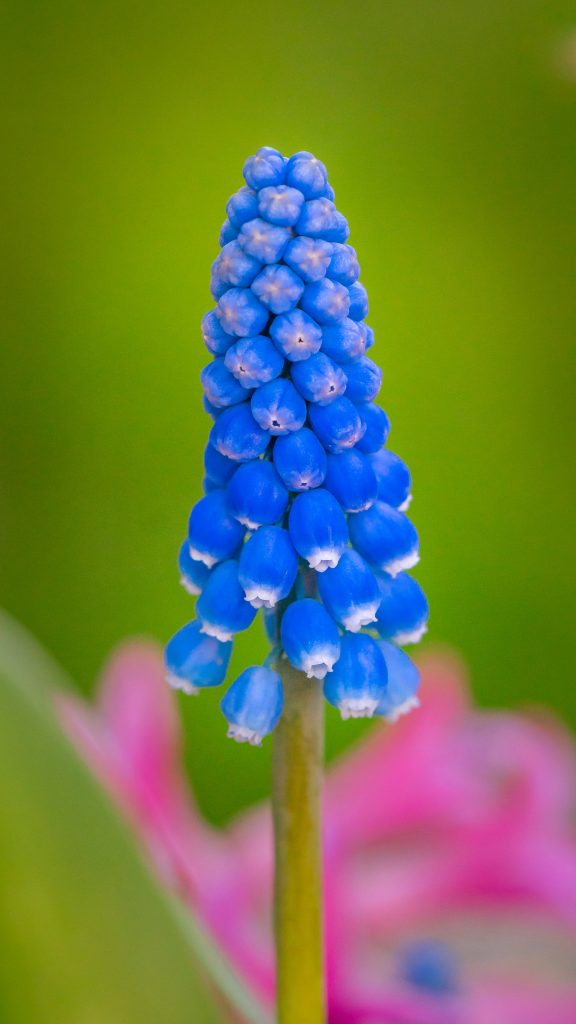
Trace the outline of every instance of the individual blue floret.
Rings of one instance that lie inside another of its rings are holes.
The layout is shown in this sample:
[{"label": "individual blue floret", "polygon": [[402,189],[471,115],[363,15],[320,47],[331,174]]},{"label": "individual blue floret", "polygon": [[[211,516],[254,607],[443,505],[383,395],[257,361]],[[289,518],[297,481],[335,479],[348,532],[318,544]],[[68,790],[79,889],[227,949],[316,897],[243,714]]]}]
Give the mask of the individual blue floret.
[{"label": "individual blue floret", "polygon": [[291,664],[311,678],[323,679],[332,670],[340,655],[340,640],[338,630],[334,622],[320,603],[313,599],[306,598],[296,601],[288,606],[282,618],[281,627],[281,640],[283,649]]},{"label": "individual blue floret", "polygon": [[357,403],[357,408],[364,427],[364,431],[357,446],[360,451],[368,454],[372,454],[380,450],[386,442],[390,431],[390,422],[386,413],[374,403]]},{"label": "individual blue floret", "polygon": [[310,423],[328,453],[337,453],[353,447],[359,440],[363,432],[363,426],[362,421],[354,404],[345,395],[335,399],[331,404],[322,406],[313,404],[308,409]]},{"label": "individual blue floret", "polygon": [[371,507],[377,497],[377,480],[369,458],[353,448],[328,457],[328,466],[324,486],[334,495],[345,512],[361,512]]},{"label": "individual blue floret", "polygon": [[354,546],[371,565],[393,576],[414,566],[419,561],[419,549],[417,533],[413,525],[404,514],[381,502],[377,501],[369,510],[349,516],[349,526],[351,539]]},{"label": "individual blue floret", "polygon": [[370,326],[363,322],[362,326],[364,334],[365,348],[366,352],[373,347],[375,339],[374,332]]},{"label": "individual blue floret", "polygon": [[227,409],[218,417],[210,433],[210,443],[223,455],[234,461],[243,462],[256,458],[263,454],[269,443],[269,436],[258,424],[253,417],[249,403],[245,402]]},{"label": "individual blue floret", "polygon": [[202,405],[206,413],[211,417],[215,422],[224,411],[224,408],[215,406],[209,401],[204,394],[202,397]]},{"label": "individual blue floret", "polygon": [[316,282],[325,276],[330,263],[334,247],[331,243],[318,239],[314,239],[300,235],[289,242],[284,254],[284,262],[289,266],[307,283]]},{"label": "individual blue floret", "polygon": [[225,290],[230,287],[249,287],[263,265],[260,261],[249,255],[242,248],[237,240],[226,244],[213,264],[212,271],[225,286]]},{"label": "individual blue floret", "polygon": [[346,630],[355,633],[376,620],[376,615],[380,602],[380,592],[378,580],[364,559],[355,551],[347,549],[343,552],[336,567],[328,569],[318,580],[318,587],[320,596],[332,618]]},{"label": "individual blue floret", "polygon": [[269,186],[275,186],[283,183],[285,175],[286,160],[277,150],[271,147],[266,146],[260,148],[255,155],[248,158],[244,165],[243,172],[244,177],[249,187],[256,190]]},{"label": "individual blue floret", "polygon": [[217,408],[225,408],[246,400],[246,392],[239,382],[230,372],[225,363],[225,357],[217,357],[201,371],[200,379],[202,387],[209,402]]},{"label": "individual blue floret", "polygon": [[223,643],[201,632],[199,622],[193,621],[184,626],[171,638],[166,647],[165,654],[166,678],[172,688],[181,690],[188,694],[195,694],[205,687],[217,686],[224,681],[232,649],[232,642]]},{"label": "individual blue floret", "polygon": [[346,371],[348,380],[346,391],[346,395],[351,401],[364,403],[373,401],[378,395],[382,382],[382,370],[372,359],[364,355],[347,365]]},{"label": "individual blue floret", "polygon": [[291,156],[286,167],[286,182],[297,189],[309,200],[324,195],[328,184],[326,168],[323,163],[316,158],[310,153],[303,150]]},{"label": "individual blue floret", "polygon": [[246,222],[253,219],[258,216],[258,195],[256,191],[243,185],[236,193],[231,196],[226,205],[226,211],[228,219],[233,228],[238,229]]},{"label": "individual blue floret", "polygon": [[384,716],[389,722],[395,722],[410,711],[419,706],[419,700],[416,696],[420,681],[420,674],[417,668],[408,656],[402,650],[390,643],[379,641],[378,646],[385,659],[388,675],[388,685],[376,709],[376,714]]},{"label": "individual blue floret", "polygon": [[198,501],[192,510],[189,518],[188,537],[190,553],[193,558],[202,562],[211,569],[216,563],[229,558],[236,552],[243,539],[245,530],[231,512],[226,490],[214,490]]},{"label": "individual blue floret", "polygon": [[233,343],[235,339],[228,334],[223,328],[217,315],[216,310],[211,310],[203,316],[201,327],[203,340],[210,352],[216,355],[224,354]]},{"label": "individual blue floret", "polygon": [[221,709],[229,724],[227,736],[239,742],[246,742],[259,747],[263,738],[274,730],[280,718],[283,707],[283,694],[281,678],[277,672],[262,666],[253,666],[244,670],[228,689],[221,702]]},{"label": "individual blue floret", "polygon": [[250,389],[273,380],[281,374],[284,367],[284,360],[273,343],[268,337],[261,335],[242,339],[231,346],[224,357],[226,367],[241,386],[245,399],[246,395],[244,389]]},{"label": "individual blue floret", "polygon": [[178,565],[180,573],[180,581],[183,587],[192,595],[196,595],[200,594],[210,575],[211,570],[202,562],[192,558],[190,551],[188,539],[186,539],[181,546],[178,559]]},{"label": "individual blue floret", "polygon": [[345,365],[345,373],[347,363],[362,356],[365,350],[365,338],[360,326],[348,317],[335,324],[324,326],[322,330],[322,351],[336,362]]},{"label": "individual blue floret", "polygon": [[301,306],[314,320],[321,324],[332,324],[347,317],[350,303],[348,289],[334,281],[325,278],[321,280],[306,286],[301,299]]},{"label": "individual blue floret", "polygon": [[324,697],[339,710],[343,719],[367,717],[372,717],[385,691],[387,683],[387,673],[385,660],[375,641],[367,635],[345,633],[341,640],[341,654],[332,671],[324,683]]},{"label": "individual blue floret", "polygon": [[400,976],[404,982],[422,992],[437,996],[451,996],[459,990],[458,963],[454,952],[446,943],[435,939],[423,939],[409,943],[400,953]]},{"label": "individual blue floret", "polygon": [[335,243],[333,247],[332,255],[327,270],[327,276],[332,279],[348,287],[356,282],[360,273],[360,267],[356,253],[353,247],[347,244]]},{"label": "individual blue floret", "polygon": [[305,422],[307,413],[306,404],[288,380],[281,378],[262,386],[253,394],[251,403],[252,413],[257,423],[272,436],[282,436],[300,429]]},{"label": "individual blue floret", "polygon": [[381,600],[377,615],[376,628],[383,639],[391,641],[400,646],[417,643],[427,631],[427,623],[429,612],[428,603],[425,595],[417,581],[406,573],[399,573],[395,578],[385,573],[379,577]]},{"label": "individual blue floret", "polygon": [[296,306],[304,290],[304,282],[287,266],[279,265],[277,266],[268,266],[256,277],[251,286],[254,293],[263,304],[275,315],[288,312]]},{"label": "individual blue floret", "polygon": [[308,359],[292,363],[290,371],[292,380],[300,393],[307,401],[316,403],[320,405],[327,405],[345,392],[347,384],[347,377],[342,368],[322,352],[311,355]]},{"label": "individual blue floret", "polygon": [[242,226],[238,236],[238,242],[249,255],[266,264],[273,264],[279,261],[292,235],[291,229],[270,224],[261,218],[255,218]]},{"label": "individual blue floret", "polygon": [[269,313],[265,306],[261,303],[250,289],[240,288],[231,288],[218,300],[217,315],[223,328],[228,334],[240,337],[257,335],[264,329],[268,321]]},{"label": "individual blue floret", "polygon": [[219,237],[219,244],[223,246],[237,237],[238,231],[231,223],[228,218],[224,222],[220,230]]},{"label": "individual blue floret", "polygon": [[260,459],[241,465],[232,478],[228,488],[228,498],[231,511],[242,525],[251,530],[256,529],[260,526],[277,522],[285,512],[288,502],[288,492],[271,462]]},{"label": "individual blue floret", "polygon": [[296,309],[290,312],[276,317],[271,323],[269,332],[280,352],[289,360],[294,362],[307,359],[311,355],[319,351],[322,344],[322,330],[313,319],[300,309]]},{"label": "individual blue floret", "polygon": [[263,188],[258,195],[258,214],[264,219],[273,224],[286,227],[292,227],[299,218],[304,201],[304,196],[298,189],[283,185]]},{"label": "individual blue floret", "polygon": [[349,291],[350,302],[349,313],[350,318],[356,321],[364,320],[368,314],[369,309],[367,293],[365,288],[359,281],[350,286]]},{"label": "individual blue floret", "polygon": [[335,243],[345,243],[349,235],[349,231],[347,221],[334,205],[332,201],[326,198],[317,198],[305,203],[296,226],[297,234],[321,239]]},{"label": "individual blue floret", "polygon": [[411,500],[411,476],[408,467],[397,455],[384,448],[369,457],[378,483],[378,499],[403,511],[407,509]]},{"label": "individual blue floret", "polygon": [[239,571],[239,562],[231,559],[218,564],[213,570],[197,602],[196,611],[201,624],[201,631],[223,642],[231,640],[235,634],[249,628],[256,615],[256,611],[252,605],[248,603],[238,577]]},{"label": "individual blue floret", "polygon": [[217,301],[228,291],[231,286],[220,277],[217,266],[217,262],[216,260],[212,267],[210,281],[210,292],[214,300]]},{"label": "individual blue floret", "polygon": [[241,552],[239,578],[247,601],[255,608],[273,608],[282,600],[288,597],[294,585],[298,569],[298,562],[296,553],[287,530],[274,526],[263,526],[248,539]]},{"label": "individual blue floret", "polygon": [[322,484],[326,474],[327,464],[326,452],[313,432],[304,427],[286,436],[279,437],[275,443],[273,453],[274,464],[280,476],[288,488],[295,491],[303,491],[318,487]]},{"label": "individual blue floret", "polygon": [[296,550],[308,563],[309,567],[319,573],[324,573],[327,569],[336,567],[348,543],[348,530],[345,515],[333,495],[323,488],[317,488],[296,496],[291,508],[289,518],[289,531],[292,542]]}]

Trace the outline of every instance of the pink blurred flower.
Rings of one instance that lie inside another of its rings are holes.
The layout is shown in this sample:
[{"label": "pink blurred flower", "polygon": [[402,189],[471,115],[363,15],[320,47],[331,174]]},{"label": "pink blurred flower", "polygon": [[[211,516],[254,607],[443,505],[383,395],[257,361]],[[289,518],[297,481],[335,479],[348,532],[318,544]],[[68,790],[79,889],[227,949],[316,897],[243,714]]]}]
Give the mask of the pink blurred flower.
[{"label": "pink blurred flower", "polygon": [[[330,1024],[576,1024],[576,842],[572,825],[575,764],[571,741],[556,722],[523,714],[479,712],[470,707],[463,671],[452,656],[442,655],[423,660],[422,708],[392,728],[378,723],[365,741],[328,772],[325,799],[325,859],[326,931]],[[61,718],[79,750],[119,802],[143,842],[162,880],[193,906],[257,994],[270,1004],[274,987],[270,910],[272,870],[271,824],[267,806],[244,813],[225,832],[211,828],[201,818],[188,791],[180,757],[180,730],[173,696],[163,682],[162,656],[152,644],[134,643],[122,647],[105,670],[95,708],[71,696],[60,700]],[[453,984],[413,976],[407,968],[424,949],[436,949],[453,964]]]}]

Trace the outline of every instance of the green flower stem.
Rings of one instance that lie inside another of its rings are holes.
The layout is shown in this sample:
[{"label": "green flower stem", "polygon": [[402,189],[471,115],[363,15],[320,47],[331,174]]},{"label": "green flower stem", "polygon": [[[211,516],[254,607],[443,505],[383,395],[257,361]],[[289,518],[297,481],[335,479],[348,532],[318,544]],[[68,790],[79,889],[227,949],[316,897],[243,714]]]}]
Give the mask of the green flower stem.
[{"label": "green flower stem", "polygon": [[323,770],[324,709],[321,682],[308,679],[282,659],[277,666],[284,683],[284,712],[274,735],[273,772],[273,813],[275,844],[275,887],[274,898],[277,972],[277,1024],[325,1024],[325,992],[322,924],[321,849],[321,789]]}]

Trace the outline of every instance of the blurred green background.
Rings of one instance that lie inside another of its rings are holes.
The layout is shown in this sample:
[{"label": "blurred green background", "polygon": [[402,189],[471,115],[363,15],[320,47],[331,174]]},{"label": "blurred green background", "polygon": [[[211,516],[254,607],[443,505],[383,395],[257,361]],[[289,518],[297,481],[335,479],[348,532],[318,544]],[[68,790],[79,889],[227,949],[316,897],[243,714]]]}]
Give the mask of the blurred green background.
[{"label": "blurred green background", "polygon": [[[208,279],[227,196],[240,185],[243,160],[261,144],[312,150],[325,162],[360,256],[385,377],[383,401],[393,420],[391,447],[409,461],[415,481],[414,518],[422,537],[423,560],[418,574],[432,601],[430,642],[446,641],[460,648],[471,668],[477,699],[490,703],[547,702],[575,722],[573,624],[575,619],[574,574],[575,425],[573,364],[576,136],[576,21],[573,4],[552,0],[469,0],[255,4],[86,2],[4,3],[1,30],[5,156],[2,192],[5,296],[1,363],[1,602],[34,631],[88,693],[109,649],[127,634],[150,634],[164,640],[191,615],[191,601],[178,585],[175,560],[190,505],[199,496],[208,419],[200,413],[199,371],[206,359],[197,324],[210,303]],[[218,822],[268,789],[269,748],[259,754],[227,742],[214,694],[182,703],[189,768],[204,810]],[[329,751],[333,754],[359,733],[329,713]],[[238,643],[236,665],[264,651],[260,629]]]}]

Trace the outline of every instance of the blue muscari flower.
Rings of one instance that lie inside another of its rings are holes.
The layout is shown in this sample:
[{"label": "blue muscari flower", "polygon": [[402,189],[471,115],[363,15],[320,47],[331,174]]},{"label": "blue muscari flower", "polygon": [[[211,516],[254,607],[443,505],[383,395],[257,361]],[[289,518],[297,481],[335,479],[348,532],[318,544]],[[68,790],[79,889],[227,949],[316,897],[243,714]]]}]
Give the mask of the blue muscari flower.
[{"label": "blue muscari flower", "polygon": [[324,684],[324,694],[327,700],[339,710],[343,719],[373,716],[385,691],[387,683],[387,672],[385,660],[376,642],[369,635],[345,633],[341,640],[341,654],[332,671],[326,678]]},{"label": "blue muscari flower", "polygon": [[323,405],[327,405],[343,394],[347,386],[347,377],[342,368],[322,352],[317,352],[306,359],[292,363],[290,374],[293,382],[300,393],[307,401]]},{"label": "blue muscari flower", "polygon": [[283,650],[293,666],[306,674],[308,678],[324,679],[333,669],[340,656],[341,646],[337,626],[320,603],[310,598],[302,598],[288,605],[281,622],[281,639]]},{"label": "blue muscari flower", "polygon": [[317,488],[301,494],[296,497],[292,505],[289,516],[289,531],[292,542],[296,550],[308,563],[309,567],[319,573],[324,573],[327,569],[336,567],[348,543],[348,529],[345,515],[333,495],[323,488]]},{"label": "blue muscari flower", "polygon": [[273,608],[281,601],[288,597],[294,585],[298,570],[297,556],[288,531],[278,526],[263,526],[254,533],[243,547],[240,558],[239,580],[243,588],[246,599],[254,608]]},{"label": "blue muscari flower", "polygon": [[420,705],[416,694],[419,686],[420,676],[418,669],[405,652],[398,647],[390,643],[379,641],[378,646],[385,659],[388,676],[388,684],[376,709],[376,714],[381,715],[391,722],[395,722],[404,715]]},{"label": "blue muscari flower", "polygon": [[193,621],[181,628],[166,645],[165,660],[168,684],[175,689],[179,689],[188,694],[195,694],[205,687],[217,686],[224,681],[232,649],[232,642],[223,643],[201,632],[199,622]]},{"label": "blue muscari flower", "polygon": [[378,495],[378,485],[376,476],[368,457],[360,452],[353,448],[328,457],[328,465],[324,485],[336,498],[345,512],[361,512],[371,507]]},{"label": "blue muscari flower", "polygon": [[382,378],[380,367],[366,355],[375,338],[365,319],[369,307],[356,252],[348,243],[348,224],[336,207],[323,163],[304,151],[289,158],[266,146],[245,162],[245,185],[230,198],[210,284],[217,305],[202,318],[202,337],[214,360],[202,371],[203,406],[214,421],[205,453],[204,496],[193,509],[179,561],[182,583],[198,597],[198,622],[187,625],[167,646],[167,666],[172,684],[187,690],[222,682],[230,654],[229,636],[248,627],[260,608],[273,649],[264,666],[251,666],[233,683],[221,704],[234,738],[256,743],[274,727],[281,712],[281,681],[269,665],[283,656],[312,678],[325,678],[325,695],[346,717],[376,713],[392,721],[415,699],[417,672],[397,646],[417,641],[426,629],[428,606],[419,585],[404,573],[419,557],[416,531],[403,513],[410,496],[410,474],[402,461],[384,448],[391,427],[385,411],[375,404]]},{"label": "blue muscari flower", "polygon": [[307,414],[306,404],[291,383],[283,377],[260,387],[254,392],[251,402],[252,415],[261,428],[274,436],[281,436],[300,429],[304,425]]},{"label": "blue muscari flower", "polygon": [[452,949],[444,942],[432,939],[422,939],[411,943],[402,950],[400,956],[400,975],[406,983],[423,992],[438,996],[452,995],[458,991],[458,962]]},{"label": "blue muscari flower", "polygon": [[380,592],[378,580],[366,562],[356,551],[350,549],[343,551],[336,566],[329,569],[319,577],[318,588],[321,599],[332,617],[344,629],[354,633],[376,621],[376,615],[380,602]]},{"label": "blue muscari flower", "polygon": [[275,315],[285,313],[294,308],[302,295],[305,286],[299,276],[292,271],[289,267],[281,265],[269,265],[256,277],[251,286],[254,293],[263,304]]},{"label": "blue muscari flower", "polygon": [[226,692],[221,702],[221,709],[229,724],[228,736],[239,742],[246,742],[259,747],[263,738],[274,730],[280,718],[283,707],[283,691],[281,679],[277,672],[265,666],[252,666],[243,671]]},{"label": "blue muscari flower", "polygon": [[244,399],[246,396],[244,389],[251,389],[275,379],[282,373],[284,366],[284,360],[269,337],[262,335],[241,339],[229,348],[224,358],[225,366],[241,386]]},{"label": "blue muscari flower", "polygon": [[419,642],[426,631],[429,611],[427,599],[420,586],[414,578],[403,572],[394,577],[386,573],[379,576],[381,600],[377,614],[376,628],[382,638],[402,646]]},{"label": "blue muscari flower", "polygon": [[244,464],[237,469],[228,486],[228,498],[230,510],[242,525],[251,530],[255,530],[260,526],[274,523],[280,520],[287,508],[289,496],[287,491],[272,463],[261,459]]}]

